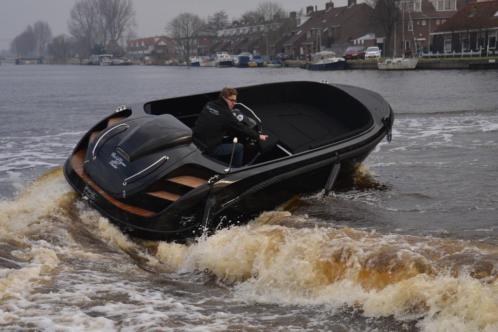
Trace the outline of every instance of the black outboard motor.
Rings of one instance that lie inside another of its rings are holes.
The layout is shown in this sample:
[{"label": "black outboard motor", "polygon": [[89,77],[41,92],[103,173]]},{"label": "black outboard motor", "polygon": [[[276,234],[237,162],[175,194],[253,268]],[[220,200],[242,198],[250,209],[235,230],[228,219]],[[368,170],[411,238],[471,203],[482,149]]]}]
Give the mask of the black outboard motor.
[{"label": "black outboard motor", "polygon": [[143,189],[168,173],[176,162],[197,150],[192,144],[192,130],[173,116],[167,114],[158,116],[146,116],[128,120],[105,130],[99,136],[88,148],[85,166],[85,172],[103,189],[115,197],[125,197]]}]

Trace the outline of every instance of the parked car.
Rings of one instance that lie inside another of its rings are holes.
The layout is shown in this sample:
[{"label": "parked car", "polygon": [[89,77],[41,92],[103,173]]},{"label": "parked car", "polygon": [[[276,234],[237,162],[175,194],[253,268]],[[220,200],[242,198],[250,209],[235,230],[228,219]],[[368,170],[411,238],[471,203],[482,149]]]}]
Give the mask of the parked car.
[{"label": "parked car", "polygon": [[368,47],[365,52],[365,58],[376,58],[381,57],[381,49],[380,51],[379,47],[373,46],[372,47]]},{"label": "parked car", "polygon": [[365,48],[361,46],[351,46],[346,49],[344,55],[343,55],[346,60],[359,59],[364,59],[365,55]]}]

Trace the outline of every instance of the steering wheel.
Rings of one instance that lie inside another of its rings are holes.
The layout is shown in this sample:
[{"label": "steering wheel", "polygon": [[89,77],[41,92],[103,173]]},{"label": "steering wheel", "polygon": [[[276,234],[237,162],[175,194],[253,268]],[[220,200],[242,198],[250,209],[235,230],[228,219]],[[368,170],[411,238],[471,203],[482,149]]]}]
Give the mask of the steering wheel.
[{"label": "steering wheel", "polygon": [[[260,135],[262,132],[262,128],[261,119],[257,118],[253,111],[249,109],[246,107],[250,112],[244,112],[236,107],[233,111],[233,112],[238,121],[242,123],[242,124],[259,133]],[[258,143],[258,140],[257,140],[249,138],[248,139],[249,144],[254,145]]]}]

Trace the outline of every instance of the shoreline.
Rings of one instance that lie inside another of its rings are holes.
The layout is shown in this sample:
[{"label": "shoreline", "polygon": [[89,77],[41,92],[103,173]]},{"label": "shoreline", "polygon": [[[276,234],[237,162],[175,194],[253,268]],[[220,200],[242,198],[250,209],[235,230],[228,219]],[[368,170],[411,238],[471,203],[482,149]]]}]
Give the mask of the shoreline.
[{"label": "shoreline", "polygon": [[[498,69],[498,57],[493,57],[479,58],[475,57],[473,58],[418,58],[418,62],[415,70],[438,70],[455,69],[488,70]],[[360,60],[348,60],[346,69],[339,69],[329,70],[327,71],[346,70],[378,70],[377,64],[378,60]],[[302,60],[285,60],[283,67],[274,67],[270,66],[258,67],[256,68],[301,68],[305,69],[309,62]],[[74,59],[64,63],[42,63],[40,64],[59,65],[89,65],[80,62],[79,60]],[[146,64],[136,63],[132,65],[161,66],[185,66],[187,65],[175,64]],[[22,63],[16,65],[28,65],[39,64],[41,63]],[[11,63],[12,62],[3,61],[4,64]],[[247,68],[239,68],[242,69],[254,69],[249,67]],[[210,68],[215,66],[205,66]]]},{"label": "shoreline", "polygon": [[[438,58],[417,58],[419,59],[415,70],[428,70],[435,69],[433,70],[450,69],[498,69],[498,58],[494,57],[492,58],[444,58],[446,59]],[[377,61],[353,60],[348,62],[349,69],[365,69],[378,70],[377,65]]]}]

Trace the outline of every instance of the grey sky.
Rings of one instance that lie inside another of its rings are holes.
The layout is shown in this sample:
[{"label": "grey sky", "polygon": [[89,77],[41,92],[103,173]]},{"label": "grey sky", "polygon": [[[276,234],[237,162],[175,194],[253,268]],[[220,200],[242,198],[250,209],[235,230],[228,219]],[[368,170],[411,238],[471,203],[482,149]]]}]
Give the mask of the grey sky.
[{"label": "grey sky", "polygon": [[[225,10],[230,19],[240,17],[244,12],[256,9],[259,3],[269,0],[257,0],[253,1],[243,0],[134,0],[134,7],[136,11],[137,33],[140,37],[164,34],[166,23],[179,14],[185,12],[193,13],[205,18],[220,10]],[[9,48],[10,42],[15,36],[19,34],[29,25],[39,20],[48,22],[54,35],[67,33],[67,23],[70,11],[77,0],[0,0],[0,50]],[[323,9],[329,0],[272,0],[272,2],[278,3],[288,11],[297,11],[309,5],[318,6],[318,9]],[[336,6],[343,5],[347,0],[334,0]]]}]

